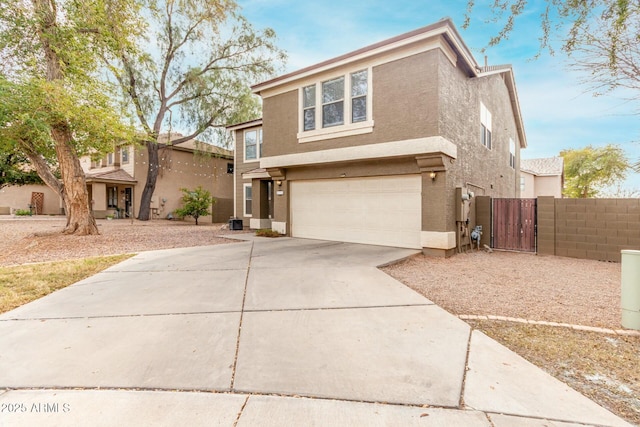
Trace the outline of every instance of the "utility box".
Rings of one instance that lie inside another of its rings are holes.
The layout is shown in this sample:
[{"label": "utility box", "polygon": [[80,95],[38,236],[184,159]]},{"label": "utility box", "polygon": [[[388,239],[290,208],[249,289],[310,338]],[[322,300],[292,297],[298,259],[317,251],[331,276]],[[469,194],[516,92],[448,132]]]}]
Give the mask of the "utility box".
[{"label": "utility box", "polygon": [[230,219],[229,222],[229,229],[232,230],[243,230],[243,223],[242,219]]},{"label": "utility box", "polygon": [[622,264],[621,269],[621,303],[622,315],[621,322],[622,326],[629,329],[640,330],[640,250],[621,250],[621,257]]}]

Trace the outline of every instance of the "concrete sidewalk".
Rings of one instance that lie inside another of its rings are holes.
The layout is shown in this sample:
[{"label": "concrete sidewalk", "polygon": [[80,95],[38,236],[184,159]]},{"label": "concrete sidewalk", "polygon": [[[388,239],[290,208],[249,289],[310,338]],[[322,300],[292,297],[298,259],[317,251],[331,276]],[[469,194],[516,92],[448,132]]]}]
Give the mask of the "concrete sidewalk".
[{"label": "concrete sidewalk", "polygon": [[624,426],[628,424],[534,366],[375,268],[410,255],[416,251],[373,246],[285,238],[263,239],[240,234],[245,241],[234,244],[147,252],[37,301],[0,316],[0,426],[64,425],[77,426],[147,425],[294,426],[303,425],[334,426],[377,425],[430,426],[564,426],[585,425]]}]

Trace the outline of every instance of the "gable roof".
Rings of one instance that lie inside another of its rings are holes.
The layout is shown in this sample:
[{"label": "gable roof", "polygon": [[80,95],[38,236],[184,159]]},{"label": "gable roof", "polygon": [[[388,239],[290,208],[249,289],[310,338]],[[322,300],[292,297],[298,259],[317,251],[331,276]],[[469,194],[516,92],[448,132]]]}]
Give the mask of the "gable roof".
[{"label": "gable roof", "polygon": [[429,25],[362,48],[296,71],[253,85],[251,88],[254,93],[260,95],[262,91],[276,87],[316,74],[339,67],[346,64],[358,61],[437,37],[442,37],[457,57],[457,64],[470,78],[481,78],[501,73],[505,79],[512,105],[521,148],[526,148],[527,143],[521,111],[517,94],[513,72],[511,65],[488,66],[480,67],[467,46],[462,39],[453,22],[450,18],[445,18],[437,22]]},{"label": "gable roof", "polygon": [[92,173],[91,171],[85,173],[87,182],[102,182],[125,183],[137,183],[137,180],[132,177],[132,176],[122,169],[117,169],[104,172],[96,172]]},{"label": "gable roof", "polygon": [[[181,151],[204,152],[212,154],[218,157],[233,158],[233,151],[208,143],[196,140],[197,139],[190,139],[177,144],[168,144],[169,137],[168,139],[169,134],[160,134],[158,138],[158,144],[160,148],[166,147],[170,147],[173,149],[177,149]],[[179,133],[172,132],[170,135],[172,140],[174,140],[182,137],[183,135]]]},{"label": "gable roof", "polygon": [[562,176],[564,169],[564,159],[561,157],[550,157],[552,158],[521,159],[520,164],[520,170],[531,173],[538,176]]}]

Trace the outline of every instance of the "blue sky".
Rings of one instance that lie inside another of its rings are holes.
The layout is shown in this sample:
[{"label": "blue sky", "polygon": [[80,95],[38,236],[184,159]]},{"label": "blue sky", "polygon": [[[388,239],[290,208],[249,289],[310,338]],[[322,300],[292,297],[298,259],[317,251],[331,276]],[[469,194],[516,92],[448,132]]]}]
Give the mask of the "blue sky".
[{"label": "blue sky", "polygon": [[[509,63],[513,65],[529,147],[522,152],[522,158],[555,157],[561,149],[613,143],[623,147],[633,161],[640,159],[640,121],[636,115],[639,105],[625,101],[624,93],[617,93],[613,96],[593,97],[579,81],[580,76],[567,68],[563,55],[559,50],[554,57],[545,52],[537,59],[533,60],[539,48],[539,19],[543,2],[533,2],[516,23],[514,32],[509,39],[486,51],[489,65]],[[484,55],[481,50],[500,27],[487,21],[490,15],[486,0],[477,0],[469,29],[462,29],[467,0],[418,1],[400,0],[391,1],[375,0],[347,2],[343,0],[301,1],[297,0],[239,0],[243,15],[258,28],[272,27],[278,35],[278,45],[288,53],[289,57],[285,72],[293,71],[368,45],[427,25],[446,17],[451,17],[479,64],[484,64]],[[632,174],[624,185],[629,188],[640,189],[640,174]]]}]

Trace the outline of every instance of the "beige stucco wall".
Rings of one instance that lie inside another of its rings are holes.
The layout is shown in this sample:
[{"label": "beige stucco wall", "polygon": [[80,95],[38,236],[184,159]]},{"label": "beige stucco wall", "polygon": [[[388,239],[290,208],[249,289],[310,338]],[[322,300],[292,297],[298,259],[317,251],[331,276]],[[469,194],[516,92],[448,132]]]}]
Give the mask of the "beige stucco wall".
[{"label": "beige stucco wall", "polygon": [[556,198],[562,198],[562,183],[561,176],[555,175],[557,176],[535,176],[535,197],[544,196],[552,196]]},{"label": "beige stucco wall", "polygon": [[[219,201],[213,206],[214,216],[200,217],[199,222],[225,222],[232,216],[233,206],[233,174],[227,174],[227,163],[233,163],[233,159],[200,156],[188,151],[184,151],[174,148],[162,148],[159,153],[160,163],[160,169],[152,202],[152,208],[157,208],[158,218],[166,218],[169,213],[182,206],[181,200],[182,196],[181,188],[191,189],[200,186],[209,191]],[[148,166],[146,149],[137,149],[134,162],[135,172],[134,177],[138,181],[134,189],[134,209],[136,217],[139,211],[139,203],[146,181]],[[185,220],[192,221],[191,217]]]},{"label": "beige stucco wall", "polygon": [[543,196],[549,196],[557,198],[562,198],[562,177],[558,175],[552,176],[537,176],[525,171],[520,172],[524,178],[524,190],[521,195],[522,198],[535,198]]},{"label": "beige stucco wall", "polygon": [[11,213],[18,209],[24,210],[28,209],[31,202],[31,197],[33,192],[37,192],[44,193],[44,203],[42,215],[58,215],[62,213],[63,209],[63,205],[61,200],[55,192],[45,185],[26,185],[22,186],[10,186],[0,189],[0,207],[9,207]]},{"label": "beige stucco wall", "polygon": [[524,179],[524,188],[521,192],[521,198],[536,198],[536,177],[530,173],[525,171],[521,171],[521,175]]}]

